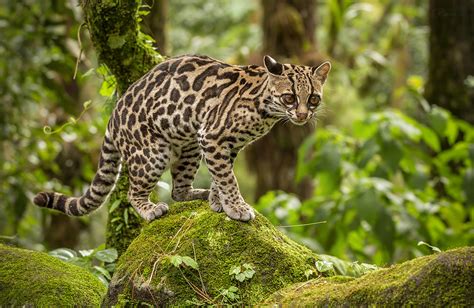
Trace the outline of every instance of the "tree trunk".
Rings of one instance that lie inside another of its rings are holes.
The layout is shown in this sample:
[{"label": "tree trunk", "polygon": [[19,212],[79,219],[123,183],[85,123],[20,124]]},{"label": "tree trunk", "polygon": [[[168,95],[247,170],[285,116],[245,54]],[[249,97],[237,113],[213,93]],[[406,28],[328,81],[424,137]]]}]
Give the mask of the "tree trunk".
[{"label": "tree trunk", "polygon": [[168,0],[147,0],[148,4],[151,6],[150,13],[146,16],[144,20],[145,26],[145,32],[155,39],[154,46],[160,54],[165,55],[167,54],[166,22],[167,20]]},{"label": "tree trunk", "polygon": [[429,41],[430,45],[429,49],[430,53],[428,80],[425,95],[430,104],[435,104],[447,109],[455,115],[469,122],[474,123],[474,27],[474,0],[430,0],[429,7],[429,18],[430,32]]},{"label": "tree trunk", "polygon": [[[303,199],[310,197],[313,190],[312,181],[305,179],[299,183],[295,183],[295,168],[297,160],[297,150],[304,140],[314,129],[309,125],[300,127],[289,124],[283,124],[279,123],[264,137],[246,150],[246,155],[248,166],[256,175],[257,179],[255,197],[258,198],[270,190],[281,190],[296,194]],[[263,52],[274,56],[279,60],[289,60],[293,62],[304,60],[305,64],[317,65],[319,61],[305,57],[315,46],[314,34],[315,30],[315,14],[316,0],[262,0],[263,12],[263,38],[264,42]]]},{"label": "tree trunk", "polygon": [[[98,55],[99,62],[105,64],[117,80],[117,89],[119,94],[124,92],[131,84],[160,62],[162,58],[145,40],[140,34],[140,27],[137,13],[141,5],[141,1],[118,1],[82,0],[80,4],[83,8],[85,20],[93,43]],[[127,199],[128,179],[125,166],[123,167],[116,186],[110,197],[109,205],[119,202],[119,207],[109,214],[106,239],[107,246],[116,248],[120,254],[127,248],[129,243],[139,234],[142,220],[135,213]]]}]

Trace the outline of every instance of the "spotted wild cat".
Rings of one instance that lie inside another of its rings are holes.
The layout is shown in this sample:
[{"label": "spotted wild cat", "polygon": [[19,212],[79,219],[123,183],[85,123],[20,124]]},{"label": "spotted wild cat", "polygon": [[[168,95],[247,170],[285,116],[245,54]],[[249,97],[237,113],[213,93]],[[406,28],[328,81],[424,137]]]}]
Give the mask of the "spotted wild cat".
[{"label": "spotted wild cat", "polygon": [[[127,164],[130,184],[128,197],[132,205],[143,218],[149,221],[161,216],[168,211],[168,204],[161,202],[155,204],[149,201],[149,196],[164,171],[170,166],[173,179],[172,198],[177,201],[199,199],[208,200],[213,211],[223,211],[232,219],[247,221],[254,218],[253,209],[242,198],[233,170],[233,163],[239,151],[246,145],[266,134],[277,121],[287,119],[297,125],[303,125],[315,117],[321,105],[323,87],[331,67],[328,61],[317,67],[281,64],[268,56],[264,56],[264,66],[234,66],[203,56],[182,56],[167,60],[158,65],[131,86],[118,101],[108,124],[102,147],[98,170],[88,190],[82,197],[76,198],[53,192],[41,192],[33,200],[37,205],[62,211],[68,215],[77,216],[89,213],[101,205],[115,183],[121,160]],[[211,190],[192,188],[192,182],[203,156],[212,177]]]}]

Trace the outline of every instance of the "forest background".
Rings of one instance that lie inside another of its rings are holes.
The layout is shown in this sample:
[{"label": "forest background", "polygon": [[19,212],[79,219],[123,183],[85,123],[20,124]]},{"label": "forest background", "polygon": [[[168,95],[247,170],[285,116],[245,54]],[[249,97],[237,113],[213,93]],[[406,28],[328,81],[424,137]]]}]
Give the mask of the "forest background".
[{"label": "forest background", "polygon": [[[140,5],[135,17],[141,21],[143,41],[164,56],[199,53],[235,64],[260,64],[263,53],[269,53],[280,61],[313,65],[329,59],[334,66],[325,89],[325,114],[319,118],[316,127],[294,128],[289,124],[278,127],[268,137],[245,150],[237,160],[235,169],[244,198],[294,239],[318,252],[350,260],[385,265],[430,253],[431,249],[446,249],[474,244],[474,72],[474,1],[313,0],[243,1],[217,0],[157,0]],[[0,240],[31,249],[49,251],[57,248],[90,249],[101,246],[105,241],[108,216],[116,204],[111,202],[89,217],[73,218],[34,207],[31,200],[36,192],[52,190],[79,196],[88,186],[95,172],[105,127],[117,96],[117,82],[107,67],[98,62],[81,9],[75,1],[42,1],[20,0],[3,2],[0,7],[0,180]],[[167,172],[156,189],[161,199],[170,200],[170,176]],[[120,232],[128,227],[133,211],[125,211],[110,232]],[[209,188],[210,178],[204,165],[197,176],[196,186]]]}]

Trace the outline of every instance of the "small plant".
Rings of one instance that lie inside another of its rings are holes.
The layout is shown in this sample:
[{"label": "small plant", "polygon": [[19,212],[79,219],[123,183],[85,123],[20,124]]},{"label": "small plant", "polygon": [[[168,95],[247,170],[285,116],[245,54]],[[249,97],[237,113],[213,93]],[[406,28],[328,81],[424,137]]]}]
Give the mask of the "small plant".
[{"label": "small plant", "polygon": [[240,266],[234,266],[230,269],[229,274],[232,278],[240,282],[242,282],[246,280],[249,280],[254,276],[255,272],[254,267],[250,264],[246,263]]},{"label": "small plant", "polygon": [[324,260],[319,260],[315,262],[316,269],[321,273],[329,272],[333,272],[334,271],[334,267],[332,262]]},{"label": "small plant", "polygon": [[80,250],[77,252],[74,250],[66,248],[61,248],[50,251],[49,255],[53,256],[63,261],[77,265],[87,270],[93,274],[103,283],[108,287],[108,283],[111,279],[111,275],[115,269],[115,262],[118,256],[117,250],[113,248],[105,249],[105,245],[103,244],[95,249],[87,250]]},{"label": "small plant", "polygon": [[222,302],[230,304],[230,303],[234,303],[240,299],[240,296],[236,293],[240,290],[235,286],[230,286],[229,288],[220,290],[220,295],[222,298]]},{"label": "small plant", "polygon": [[314,275],[315,275],[315,271],[312,269],[309,269],[305,270],[304,274],[307,280],[309,280],[310,277]]},{"label": "small plant", "polygon": [[184,256],[175,255],[171,256],[170,257],[170,262],[177,268],[179,268],[183,266],[187,266],[192,268],[196,270],[198,269],[198,263],[192,258],[188,256]]}]

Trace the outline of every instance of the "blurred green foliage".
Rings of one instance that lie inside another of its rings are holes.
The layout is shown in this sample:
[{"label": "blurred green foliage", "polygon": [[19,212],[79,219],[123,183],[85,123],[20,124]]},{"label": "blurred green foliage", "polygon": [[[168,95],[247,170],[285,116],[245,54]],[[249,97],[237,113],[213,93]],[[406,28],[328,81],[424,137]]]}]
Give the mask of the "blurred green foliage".
[{"label": "blurred green foliage", "polygon": [[[0,234],[17,235],[20,244],[31,247],[43,240],[42,230],[48,224],[49,215],[32,206],[31,200],[33,195],[40,190],[56,190],[73,194],[80,194],[95,172],[96,158],[107,119],[101,113],[101,107],[94,103],[79,122],[75,120],[84,108],[83,104],[89,97],[87,90],[95,91],[97,80],[90,81],[80,78],[73,80],[76,62],[80,49],[77,39],[81,16],[80,10],[73,1],[36,1],[23,0],[6,2],[0,6],[0,30],[1,34],[0,55],[0,93],[1,97],[0,128],[0,179]],[[67,122],[74,123],[55,134],[46,134],[44,127],[49,126],[55,129]],[[88,60],[79,67],[79,73],[91,64]]]},{"label": "blurred green foliage", "polygon": [[243,1],[216,0],[212,1],[198,0],[174,0],[169,2],[169,33],[172,55],[199,53],[225,60],[231,57],[241,58],[260,47],[260,38],[261,32],[256,15],[259,3],[255,0]]},{"label": "blurred green foliage", "polygon": [[[283,225],[290,235],[320,252],[381,265],[431,252],[426,246],[416,246],[421,241],[443,249],[464,245],[474,245],[474,127],[451,116],[448,111],[432,106],[422,97],[427,69],[427,1],[361,0],[320,0],[317,9],[317,51],[334,64],[325,91],[326,111],[315,132],[300,149],[296,180],[308,176],[314,179],[316,186],[313,198],[300,200],[283,192],[270,192],[258,201],[257,208],[276,225]],[[18,0],[0,6],[0,137],[0,234],[16,235],[21,245],[40,249],[49,214],[32,206],[31,199],[35,193],[44,189],[79,195],[89,184],[95,171],[100,145],[112,104],[102,97],[113,97],[115,82],[103,66],[94,71],[95,57],[86,33],[78,33],[83,16],[74,1],[46,1]],[[174,0],[169,2],[169,38],[171,55],[190,53],[206,54],[225,61],[242,63],[261,47],[260,11],[259,1],[203,0]],[[96,247],[103,238],[103,218],[93,215],[84,221],[95,226],[88,231],[97,240],[82,236],[81,247]],[[253,182],[241,156],[236,163],[236,173],[245,198],[251,201]],[[170,176],[167,172],[160,183],[160,199],[169,199]],[[209,187],[209,176],[203,166],[197,176],[197,186]],[[80,49],[77,36],[82,38],[83,57],[78,67],[78,78],[72,79]],[[53,132],[65,123],[71,123],[57,133],[47,134],[43,127],[50,126]],[[78,160],[71,159],[71,153],[77,153]]]},{"label": "blurred green foliage", "polygon": [[326,117],[299,151],[296,181],[307,175],[314,179],[316,188],[313,197],[308,200],[300,200],[283,192],[270,192],[259,200],[257,208],[268,216],[274,224],[284,226],[289,235],[321,252],[380,265],[408,259],[431,251],[425,246],[416,246],[420,240],[443,249],[474,244],[474,128],[467,123],[452,117],[448,111],[429,104],[423,97],[428,55],[427,50],[426,2],[416,1],[406,4],[396,1],[345,1],[329,0],[319,6],[322,25],[318,29],[319,50],[333,56],[333,69],[325,90]]},{"label": "blurred green foliage", "polygon": [[115,269],[115,261],[117,260],[118,256],[117,250],[113,248],[105,249],[105,245],[103,244],[94,249],[82,250],[76,251],[71,249],[61,248],[50,251],[48,254],[61,260],[81,267],[87,270],[93,274],[103,283],[107,286]]},{"label": "blurred green foliage", "polygon": [[300,148],[297,178],[308,176],[314,178],[317,187],[313,197],[303,202],[288,194],[271,192],[261,198],[257,207],[277,225],[294,225],[322,221],[327,223],[299,227],[285,228],[288,232],[319,251],[349,258],[383,264],[408,259],[426,252],[426,248],[416,246],[420,240],[444,249],[474,244],[474,127],[460,120],[455,119],[446,111],[434,106],[426,115],[421,123],[395,110],[387,110],[370,114],[366,119],[356,122],[351,132],[344,132],[334,127],[321,129]]}]

